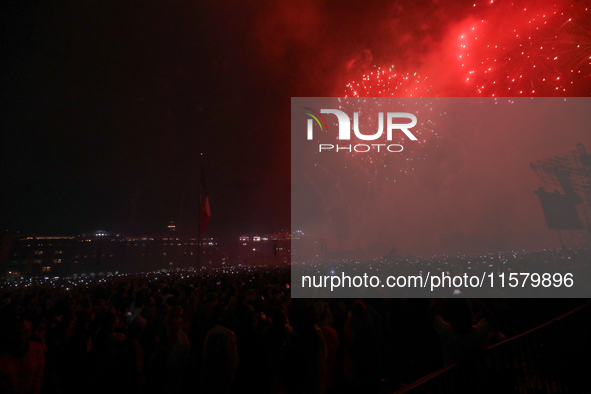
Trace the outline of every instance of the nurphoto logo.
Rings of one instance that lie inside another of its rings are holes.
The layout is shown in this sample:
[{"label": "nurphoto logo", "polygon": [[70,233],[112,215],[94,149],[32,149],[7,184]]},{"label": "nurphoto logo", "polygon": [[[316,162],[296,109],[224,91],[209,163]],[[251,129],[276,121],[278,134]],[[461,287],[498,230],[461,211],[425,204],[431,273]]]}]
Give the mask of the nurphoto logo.
[{"label": "nurphoto logo", "polygon": [[[322,114],[328,114],[336,116],[338,124],[338,132],[337,139],[343,141],[351,140],[351,119],[344,111],[336,109],[320,109],[319,113],[308,107],[301,107],[308,111],[303,113],[308,115],[307,124],[307,140],[312,141],[314,138],[314,124],[323,132],[328,132],[328,125]],[[410,141],[417,141],[416,136],[409,130],[418,124],[416,116],[410,113],[402,112],[386,112],[386,141],[391,142],[395,133],[401,131]],[[341,145],[337,144],[319,143],[318,152],[335,151],[358,152],[360,153],[372,151],[398,153],[403,151],[403,145],[395,143],[393,144],[382,143]],[[353,133],[356,138],[363,141],[376,141],[382,137],[384,133],[384,112],[378,112],[378,122],[377,131],[372,134],[365,134],[360,131],[360,125],[359,112],[353,112]],[[365,130],[371,127],[364,127]]]}]

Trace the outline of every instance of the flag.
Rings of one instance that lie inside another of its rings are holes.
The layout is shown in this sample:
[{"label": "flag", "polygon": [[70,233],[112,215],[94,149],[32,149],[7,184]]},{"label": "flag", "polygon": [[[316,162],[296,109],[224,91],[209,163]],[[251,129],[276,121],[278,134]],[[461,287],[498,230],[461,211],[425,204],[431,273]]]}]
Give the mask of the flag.
[{"label": "flag", "polygon": [[200,188],[199,196],[200,200],[199,225],[200,234],[202,233],[208,225],[211,219],[211,214],[206,184],[204,171],[201,167]]}]

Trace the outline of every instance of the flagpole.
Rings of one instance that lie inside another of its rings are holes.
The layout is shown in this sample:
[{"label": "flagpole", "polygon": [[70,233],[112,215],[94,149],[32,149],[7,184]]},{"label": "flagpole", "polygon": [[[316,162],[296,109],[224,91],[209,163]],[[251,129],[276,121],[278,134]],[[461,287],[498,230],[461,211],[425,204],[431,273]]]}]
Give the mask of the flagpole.
[{"label": "flagpole", "polygon": [[199,170],[198,193],[198,209],[197,232],[197,239],[198,243],[197,254],[197,269],[201,268],[200,264],[201,256],[201,214],[202,216],[201,210],[202,198],[201,193],[202,175],[203,177],[202,165],[202,161],[203,153],[200,153],[199,162],[199,167],[198,172]]}]

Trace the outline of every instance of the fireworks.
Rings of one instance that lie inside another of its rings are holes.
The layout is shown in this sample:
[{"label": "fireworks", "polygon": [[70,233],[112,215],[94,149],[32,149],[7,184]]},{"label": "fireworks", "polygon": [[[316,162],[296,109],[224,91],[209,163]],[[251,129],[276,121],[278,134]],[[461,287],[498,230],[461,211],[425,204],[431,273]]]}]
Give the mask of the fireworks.
[{"label": "fireworks", "polygon": [[[397,183],[404,177],[413,174],[427,158],[431,149],[437,149],[437,141],[442,137],[437,127],[438,120],[445,115],[436,99],[431,98],[401,99],[397,98],[385,99],[348,98],[347,100],[338,99],[338,108],[349,114],[357,112],[361,123],[361,132],[368,134],[374,133],[378,123],[377,118],[378,114],[388,112],[389,109],[394,108],[414,114],[418,120],[418,124],[411,130],[418,140],[410,141],[401,133],[394,134],[393,140],[388,143],[397,144],[404,153],[387,152],[385,146],[380,150],[366,141],[372,149],[352,149],[339,156],[340,160],[338,165],[351,170],[356,176],[368,182],[376,182]],[[325,143],[334,144],[332,137],[317,133],[316,144]],[[338,127],[333,118],[328,116],[329,127],[334,129]],[[322,153],[316,152],[318,164],[322,161]],[[377,143],[383,143],[387,141],[373,141]],[[329,156],[335,161],[336,156]],[[323,141],[324,137],[329,139]]]},{"label": "fireworks", "polygon": [[[526,2],[497,4],[493,2],[486,2],[486,6],[473,5],[473,15],[449,29],[457,36],[451,36],[442,44],[441,51],[454,59],[431,69],[428,64],[418,69],[421,75],[389,67],[377,67],[359,80],[347,83],[344,97],[410,97],[455,96],[507,97],[524,96],[587,96],[591,94],[591,1],[574,1],[570,3],[538,3]],[[439,81],[438,88],[433,87],[433,81]],[[427,62],[432,62],[433,57],[427,57]]]},{"label": "fireworks", "polygon": [[482,19],[471,22],[465,32],[460,33],[457,43],[457,64],[461,72],[467,95],[482,96],[572,96],[589,94],[590,63],[591,29],[589,6],[583,3],[577,2],[566,7],[561,7],[557,4],[546,6],[541,5],[530,7],[512,4],[510,8],[490,19]]},{"label": "fireworks", "polygon": [[[437,153],[440,145],[447,143],[442,138],[445,110],[437,106],[437,99],[425,99],[429,97],[462,96],[475,97],[586,96],[591,95],[591,1],[581,1],[549,3],[533,1],[510,3],[488,1],[472,5],[470,15],[459,22],[449,25],[446,38],[428,53],[422,55],[422,63],[411,72],[397,66],[380,67],[376,65],[361,77],[346,84],[344,96],[363,98],[360,108],[342,108],[350,113],[357,110],[371,124],[371,114],[388,110],[377,100],[373,101],[367,97],[414,97],[413,104],[407,101],[404,110],[414,113],[421,122],[412,132],[417,132],[419,141],[404,143],[404,154],[388,154],[373,152],[353,152],[341,155],[341,166],[350,170],[355,177],[378,187],[387,183],[414,182],[413,174],[421,171],[426,160]],[[393,99],[387,102],[388,108],[401,108],[403,101]]]},{"label": "fireworks", "polygon": [[383,68],[375,66],[375,70],[363,75],[361,81],[351,81],[347,86],[345,97],[412,97],[429,96],[430,87],[427,78],[418,76],[417,73],[403,73],[396,71],[393,65],[389,67]]}]

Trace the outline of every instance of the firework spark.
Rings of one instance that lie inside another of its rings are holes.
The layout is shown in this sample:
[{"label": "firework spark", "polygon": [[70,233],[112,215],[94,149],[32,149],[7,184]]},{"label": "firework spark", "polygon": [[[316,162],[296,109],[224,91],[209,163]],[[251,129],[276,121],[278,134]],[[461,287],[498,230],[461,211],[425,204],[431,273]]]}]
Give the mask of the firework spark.
[{"label": "firework spark", "polygon": [[[443,51],[454,60],[433,68],[427,64],[417,72],[406,72],[393,66],[383,67],[374,66],[374,70],[363,75],[360,80],[351,81],[346,86],[344,97],[403,97],[456,96],[488,97],[543,96],[591,96],[591,0],[583,1],[547,3],[541,2],[498,3],[490,1],[473,5],[472,15],[457,25],[457,35],[449,38],[442,45]],[[445,83],[449,88],[434,87],[433,82],[441,82],[441,78],[449,78]]]},{"label": "firework spark", "polygon": [[345,97],[412,97],[429,96],[430,90],[430,86],[427,77],[422,77],[414,73],[404,73],[397,71],[393,65],[389,67],[379,67],[375,66],[375,70],[363,75],[360,81],[353,81],[347,84],[347,88],[345,93]]},{"label": "firework spark", "polygon": [[[533,7],[512,4],[508,10],[498,14],[493,18],[471,21],[457,39],[457,65],[462,71],[462,78],[468,95],[479,96],[564,96],[587,95],[590,75],[589,42],[591,33],[584,28],[589,26],[589,6],[578,2],[565,7],[555,4],[548,6],[540,5]],[[503,21],[500,15],[512,15],[508,21]]]}]

